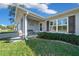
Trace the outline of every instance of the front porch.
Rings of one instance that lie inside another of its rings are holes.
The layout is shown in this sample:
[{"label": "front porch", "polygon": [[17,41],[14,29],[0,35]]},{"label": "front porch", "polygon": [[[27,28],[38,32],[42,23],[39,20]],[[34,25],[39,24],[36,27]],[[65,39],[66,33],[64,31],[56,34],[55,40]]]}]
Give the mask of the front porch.
[{"label": "front porch", "polygon": [[16,26],[16,31],[19,32],[20,31],[23,35],[25,39],[26,37],[32,35],[36,35],[37,32],[40,32],[40,23],[44,22],[45,20],[43,18],[39,17],[35,14],[33,14],[24,10],[25,9],[21,9],[20,7],[17,7],[16,10],[15,20],[17,27]]}]

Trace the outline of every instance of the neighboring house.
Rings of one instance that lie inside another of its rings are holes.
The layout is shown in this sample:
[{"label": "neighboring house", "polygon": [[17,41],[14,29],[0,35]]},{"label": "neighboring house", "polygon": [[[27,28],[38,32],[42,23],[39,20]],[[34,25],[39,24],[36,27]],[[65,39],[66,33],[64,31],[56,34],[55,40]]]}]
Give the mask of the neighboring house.
[{"label": "neighboring house", "polygon": [[54,16],[51,16],[46,19],[40,16],[39,16],[32,12],[27,11],[26,9],[21,7],[18,5],[16,7],[16,14],[15,21],[17,25],[17,31],[20,31],[21,30],[24,34],[25,37],[27,37],[27,35],[34,34],[34,33],[42,31],[42,32],[46,32],[59,33],[70,33],[79,35],[79,8],[74,9],[61,13]]}]

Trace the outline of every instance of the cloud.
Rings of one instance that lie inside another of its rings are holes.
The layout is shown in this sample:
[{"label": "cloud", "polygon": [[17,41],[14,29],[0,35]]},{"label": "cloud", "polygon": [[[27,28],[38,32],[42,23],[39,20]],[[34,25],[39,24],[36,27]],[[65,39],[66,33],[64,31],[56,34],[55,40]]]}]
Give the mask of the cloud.
[{"label": "cloud", "polygon": [[7,4],[0,4],[0,9],[5,8],[9,7],[8,6]]},{"label": "cloud", "polygon": [[47,14],[56,14],[58,12],[52,9],[49,9],[48,7],[48,3],[44,4],[46,3],[28,3],[23,5],[27,6],[25,7],[28,8],[37,8],[38,10]]},{"label": "cloud", "polygon": [[[25,3],[27,4],[22,4],[26,6],[26,8],[35,8],[40,11],[47,14],[56,14],[58,12],[52,9],[49,9],[48,4],[50,3]],[[8,3],[6,4],[0,4],[0,9],[5,8],[9,7],[7,6],[11,4]]]}]

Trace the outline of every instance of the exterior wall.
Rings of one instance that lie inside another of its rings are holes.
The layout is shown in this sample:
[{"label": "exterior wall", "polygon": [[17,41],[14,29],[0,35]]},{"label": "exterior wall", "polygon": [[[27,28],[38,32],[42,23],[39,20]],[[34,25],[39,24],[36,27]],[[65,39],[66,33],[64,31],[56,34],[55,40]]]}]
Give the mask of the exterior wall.
[{"label": "exterior wall", "polygon": [[[49,15],[48,20],[50,20],[51,21],[62,18],[67,17],[68,20],[66,21],[68,22],[67,27],[67,32],[68,34],[72,33],[78,35],[79,35],[79,8],[76,9],[76,8],[72,10],[71,10],[58,14],[54,16],[52,16],[50,17]],[[75,17],[72,17],[71,16],[72,16],[75,15]],[[49,30],[52,32],[55,32],[53,31]],[[70,21],[69,18],[70,17],[72,18],[70,18]],[[75,18],[75,19],[74,20],[74,18]],[[57,33],[58,33],[58,32],[57,31]]]},{"label": "exterior wall", "polygon": [[[46,27],[46,21],[44,21],[39,23],[42,23],[42,32],[46,32],[47,30],[46,29],[47,25]],[[40,29],[40,26],[39,27]]]},{"label": "exterior wall", "polygon": [[[22,10],[18,8],[16,10],[16,20],[15,21],[17,26],[16,30],[18,31],[21,30],[21,19],[23,18],[24,14]],[[24,22],[24,21],[23,20],[23,22]]]},{"label": "exterior wall", "polygon": [[76,29],[75,27],[76,32],[75,30],[76,33],[75,34],[79,35],[79,14],[76,14],[76,19],[75,23],[76,21],[75,25]]},{"label": "exterior wall", "polygon": [[[75,32],[74,34],[79,35],[79,13],[75,14],[74,13],[75,17],[75,30],[74,28]],[[73,15],[69,15],[70,16],[66,16],[68,20],[68,26],[67,33],[69,33],[69,18],[68,17]],[[54,20],[58,20],[56,19],[51,19],[50,22]],[[56,31],[52,31],[50,28],[50,32],[54,32]],[[62,18],[64,18],[63,16]],[[58,19],[60,19],[59,17]],[[72,24],[72,26],[73,26],[73,25]],[[57,31],[57,33],[58,33],[58,32]]]},{"label": "exterior wall", "polygon": [[[28,19],[27,24],[27,29],[29,30],[33,30],[35,32],[45,32],[46,30],[46,21],[37,21],[30,19]],[[40,31],[40,22],[42,25],[42,31]]]},{"label": "exterior wall", "polygon": [[39,30],[40,25],[39,27],[39,22],[31,19],[28,19],[27,26],[28,31],[29,30],[33,30],[35,32],[39,32],[40,28]]}]

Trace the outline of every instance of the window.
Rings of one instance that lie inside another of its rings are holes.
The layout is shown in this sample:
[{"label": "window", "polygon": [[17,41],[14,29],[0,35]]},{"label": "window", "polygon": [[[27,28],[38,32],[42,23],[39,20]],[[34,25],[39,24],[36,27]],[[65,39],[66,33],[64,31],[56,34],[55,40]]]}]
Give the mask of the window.
[{"label": "window", "polygon": [[51,27],[52,32],[53,31],[56,31],[56,20],[55,20],[50,23]]},{"label": "window", "polygon": [[58,22],[58,31],[61,32],[67,32],[67,19],[59,19]]},{"label": "window", "polygon": [[50,22],[50,25],[53,25],[53,22]]},{"label": "window", "polygon": [[67,26],[58,26],[58,31],[61,32],[67,32]]},{"label": "window", "polygon": [[53,26],[53,30],[56,31],[56,26]]},{"label": "window", "polygon": [[67,19],[59,19],[58,21],[58,25],[66,25],[67,23]]},{"label": "window", "polygon": [[40,31],[42,31],[42,23],[40,23]]},{"label": "window", "polygon": [[53,23],[53,25],[56,25],[56,20],[54,20]]},{"label": "window", "polygon": [[51,31],[62,32],[67,32],[67,18],[61,18],[63,19],[54,20],[51,22],[50,23],[50,27]]}]

